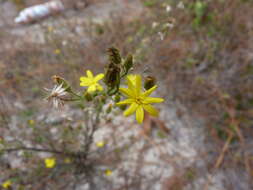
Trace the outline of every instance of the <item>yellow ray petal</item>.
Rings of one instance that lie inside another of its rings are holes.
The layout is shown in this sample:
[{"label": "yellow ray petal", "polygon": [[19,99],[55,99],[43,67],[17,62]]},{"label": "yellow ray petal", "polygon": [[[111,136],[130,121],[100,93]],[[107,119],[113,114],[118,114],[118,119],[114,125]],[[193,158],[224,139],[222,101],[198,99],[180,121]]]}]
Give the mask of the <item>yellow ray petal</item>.
[{"label": "yellow ray petal", "polygon": [[128,79],[132,81],[133,85],[134,83],[135,85],[136,75],[132,74],[129,74],[128,76],[127,74]]},{"label": "yellow ray petal", "polygon": [[129,97],[134,97],[134,91],[133,93],[130,89],[126,88],[119,88],[119,91],[125,95]]},{"label": "yellow ray petal", "polygon": [[88,77],[89,78],[93,78],[93,75],[91,71],[89,70],[87,70],[86,73]]},{"label": "yellow ray petal", "polygon": [[136,119],[138,123],[142,123],[144,118],[144,111],[142,107],[143,106],[139,106],[136,110]]},{"label": "yellow ray petal", "polygon": [[81,83],[80,81],[80,86],[89,86],[91,84],[88,82],[82,81]]},{"label": "yellow ray petal", "polygon": [[154,86],[148,90],[143,93],[142,96],[146,97],[150,95],[157,87],[157,85]]},{"label": "yellow ray petal", "polygon": [[134,113],[138,107],[138,104],[134,103],[132,103],[129,107],[124,113],[124,116],[128,116]]},{"label": "yellow ray petal", "polygon": [[151,105],[143,105],[143,107],[150,115],[154,116],[158,116],[159,113],[157,109],[156,109]]},{"label": "yellow ray petal", "polygon": [[91,80],[89,78],[85,77],[80,77],[80,81],[84,81]]},{"label": "yellow ray petal", "polygon": [[97,76],[96,74],[94,81],[96,82],[100,80],[104,77],[104,74],[98,74]]},{"label": "yellow ray petal", "polygon": [[158,103],[160,103],[164,101],[164,99],[162,98],[148,97],[147,96],[143,102],[145,104]]},{"label": "yellow ray petal", "polygon": [[96,85],[93,85],[89,86],[88,90],[86,91],[91,92],[97,91],[96,90]]},{"label": "yellow ray petal", "polygon": [[100,84],[96,84],[96,89],[100,90],[98,91],[103,91],[103,88]]},{"label": "yellow ray petal", "polygon": [[135,79],[136,83],[136,87],[135,88],[136,94],[138,97],[141,91],[141,87],[142,89],[141,84],[141,76],[140,75],[136,75],[136,81]]},{"label": "yellow ray petal", "polygon": [[136,85],[133,81],[132,82],[130,78],[126,77],[127,81],[128,88],[132,91],[134,92],[136,87]]},{"label": "yellow ray petal", "polygon": [[116,104],[119,105],[123,105],[127,104],[131,104],[135,101],[132,99],[127,99],[122,101],[121,101]]}]

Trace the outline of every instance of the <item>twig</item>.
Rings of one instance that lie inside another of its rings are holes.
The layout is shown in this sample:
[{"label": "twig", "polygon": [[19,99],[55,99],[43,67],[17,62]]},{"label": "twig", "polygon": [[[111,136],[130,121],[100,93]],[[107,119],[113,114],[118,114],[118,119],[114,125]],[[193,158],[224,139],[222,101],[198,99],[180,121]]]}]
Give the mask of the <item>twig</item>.
[{"label": "twig", "polygon": [[231,131],[229,134],[229,136],[226,142],[223,147],[221,152],[217,160],[216,161],[212,174],[208,177],[208,180],[206,184],[205,185],[204,190],[208,190],[208,187],[210,183],[213,176],[214,171],[219,168],[224,158],[224,156],[228,149],[232,139],[233,139],[234,135]]},{"label": "twig", "polygon": [[24,150],[29,151],[43,152],[47,152],[57,154],[72,156],[76,156],[76,154],[74,153],[68,153],[60,151],[47,149],[43,149],[30,147],[19,147],[17,148],[11,148],[5,149],[1,149],[1,151],[6,152],[12,152]]}]

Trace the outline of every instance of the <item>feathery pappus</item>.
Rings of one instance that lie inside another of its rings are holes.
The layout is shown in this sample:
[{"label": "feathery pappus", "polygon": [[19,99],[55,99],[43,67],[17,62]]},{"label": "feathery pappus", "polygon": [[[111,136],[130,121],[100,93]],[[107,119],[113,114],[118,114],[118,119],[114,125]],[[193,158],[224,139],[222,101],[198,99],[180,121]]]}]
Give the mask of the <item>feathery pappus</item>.
[{"label": "feathery pappus", "polygon": [[15,23],[27,23],[31,22],[36,21],[49,16],[60,12],[64,10],[65,9],[63,3],[59,0],[52,0],[52,1],[37,5],[26,8],[19,13],[18,17],[15,18]]},{"label": "feathery pappus", "polygon": [[64,105],[64,101],[66,101],[66,97],[67,93],[65,88],[63,88],[63,84],[59,84],[61,85],[56,85],[51,89],[49,89],[45,88],[45,90],[49,92],[49,96],[46,99],[47,101],[52,102],[53,106],[53,107],[58,108],[63,106]]}]

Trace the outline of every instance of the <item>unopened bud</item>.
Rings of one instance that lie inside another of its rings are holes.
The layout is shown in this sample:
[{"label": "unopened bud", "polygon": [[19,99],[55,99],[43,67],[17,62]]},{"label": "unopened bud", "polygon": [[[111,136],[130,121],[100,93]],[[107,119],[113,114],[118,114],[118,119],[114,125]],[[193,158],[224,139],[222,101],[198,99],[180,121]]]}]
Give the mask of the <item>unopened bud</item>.
[{"label": "unopened bud", "polygon": [[119,107],[122,111],[126,110],[127,106],[128,105],[120,105]]},{"label": "unopened bud", "polygon": [[114,102],[116,103],[120,101],[120,99],[121,99],[119,94],[116,94],[114,98]]},{"label": "unopened bud", "polygon": [[85,96],[85,100],[89,101],[88,102],[93,100],[93,97],[90,93],[86,92],[85,91],[84,98]]},{"label": "unopened bud", "polygon": [[132,55],[128,55],[126,59],[123,64],[124,69],[127,74],[128,72],[133,66],[133,56]]},{"label": "unopened bud", "polygon": [[113,64],[110,64],[106,70],[105,75],[104,81],[106,85],[112,88],[118,85],[120,78],[120,69],[117,65]]},{"label": "unopened bud", "polygon": [[112,104],[110,104],[106,110],[106,113],[109,114],[112,110]]},{"label": "unopened bud", "polygon": [[155,77],[149,76],[148,75],[145,79],[144,86],[145,89],[147,90],[153,87],[154,85],[155,87],[156,81]]},{"label": "unopened bud", "polygon": [[116,64],[120,64],[121,62],[121,56],[118,49],[114,47],[112,47],[108,49],[109,59],[110,63]]},{"label": "unopened bud", "polygon": [[55,75],[51,77],[53,78],[51,79],[55,80],[53,81],[59,85],[62,85],[63,88],[65,88],[65,91],[70,92],[71,92],[71,88],[69,84],[67,83],[65,79],[59,76]]},{"label": "unopened bud", "polygon": [[103,94],[101,97],[100,95],[100,100],[104,105],[106,102],[106,98]]}]

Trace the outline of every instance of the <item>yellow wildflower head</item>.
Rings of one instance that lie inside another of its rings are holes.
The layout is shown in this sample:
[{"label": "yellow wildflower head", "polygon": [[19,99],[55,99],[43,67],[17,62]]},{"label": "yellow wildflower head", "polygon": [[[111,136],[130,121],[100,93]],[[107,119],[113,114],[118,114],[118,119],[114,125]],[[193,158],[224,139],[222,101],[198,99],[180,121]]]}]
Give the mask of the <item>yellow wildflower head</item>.
[{"label": "yellow wildflower head", "polygon": [[46,168],[52,168],[56,165],[56,161],[55,158],[47,158],[44,160]]},{"label": "yellow wildflower head", "polygon": [[93,76],[92,72],[89,70],[86,71],[87,77],[83,77],[85,76],[80,77],[80,86],[88,86],[88,90],[86,91],[91,92],[93,92],[97,90],[102,91],[103,89],[103,87],[97,82],[100,80],[104,77],[104,74],[99,74],[95,76]]},{"label": "yellow wildflower head", "polygon": [[35,121],[31,119],[32,120],[28,120],[29,125],[34,125],[35,123]]},{"label": "yellow wildflower head", "polygon": [[53,31],[53,27],[52,26],[48,26],[47,30],[48,28],[48,32],[52,32]]},{"label": "yellow wildflower head", "polygon": [[107,176],[111,176],[112,175],[112,171],[110,169],[106,169],[105,172],[106,177]]},{"label": "yellow wildflower head", "polygon": [[72,162],[71,158],[65,158],[64,161],[64,163],[69,164]]},{"label": "yellow wildflower head", "polygon": [[6,181],[2,183],[2,188],[7,189],[9,189],[10,188],[12,184],[11,180],[6,180]]},{"label": "yellow wildflower head", "polygon": [[61,53],[61,50],[59,49],[55,49],[54,52],[57,56],[58,55]]},{"label": "yellow wildflower head", "polygon": [[155,109],[151,104],[156,103],[160,103],[164,101],[165,100],[161,98],[149,97],[149,96],[157,87],[156,85],[149,89],[150,90],[143,91],[142,88],[141,76],[136,74],[135,78],[127,76],[127,82],[128,88],[121,88],[119,89],[121,93],[128,97],[129,98],[117,103],[117,105],[123,105],[127,104],[131,105],[129,107],[124,113],[125,116],[128,116],[136,112],[136,119],[138,123],[142,123],[144,118],[144,110],[153,116],[157,116],[159,111]]},{"label": "yellow wildflower head", "polygon": [[100,148],[104,147],[105,146],[105,142],[103,141],[98,141],[97,143],[96,141],[96,146]]}]

